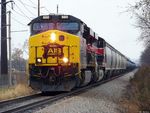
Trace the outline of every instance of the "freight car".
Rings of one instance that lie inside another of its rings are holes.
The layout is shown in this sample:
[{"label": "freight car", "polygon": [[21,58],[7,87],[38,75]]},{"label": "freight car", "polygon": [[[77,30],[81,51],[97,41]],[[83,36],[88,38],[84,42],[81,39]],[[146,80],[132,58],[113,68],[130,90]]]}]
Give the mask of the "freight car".
[{"label": "freight car", "polygon": [[102,38],[98,36],[95,32],[82,21],[74,16],[68,15],[44,15],[36,18],[32,20],[29,24],[31,31],[31,35],[29,39],[29,76],[30,86],[34,89],[45,91],[69,91],[75,87],[79,87],[106,79],[124,72],[134,67],[134,63],[113,47]]}]

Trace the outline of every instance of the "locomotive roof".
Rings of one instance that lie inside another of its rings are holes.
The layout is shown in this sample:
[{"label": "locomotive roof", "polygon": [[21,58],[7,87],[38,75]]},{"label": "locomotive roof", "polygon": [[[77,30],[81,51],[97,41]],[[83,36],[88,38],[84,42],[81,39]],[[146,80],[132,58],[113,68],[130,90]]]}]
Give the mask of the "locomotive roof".
[{"label": "locomotive roof", "polygon": [[81,20],[71,15],[62,15],[64,14],[59,15],[53,14],[49,14],[51,15],[42,15],[32,20],[28,25],[30,25],[36,22],[45,21],[50,21],[48,20],[54,21],[54,22],[59,20],[60,21],[67,21],[65,22],[70,21],[74,21],[83,23]]}]

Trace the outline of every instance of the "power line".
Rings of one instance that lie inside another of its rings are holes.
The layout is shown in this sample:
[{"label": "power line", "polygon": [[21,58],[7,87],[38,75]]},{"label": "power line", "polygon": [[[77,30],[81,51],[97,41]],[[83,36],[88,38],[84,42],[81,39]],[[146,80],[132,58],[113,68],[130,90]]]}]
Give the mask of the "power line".
[{"label": "power line", "polygon": [[37,7],[36,6],[32,6],[23,2],[22,1],[23,4],[29,7],[36,9]]},{"label": "power line", "polygon": [[17,4],[15,4],[17,8],[18,8],[20,12],[24,14],[24,16],[30,20],[31,20],[30,17],[29,17],[21,10]]},{"label": "power line", "polygon": [[24,4],[21,0],[18,1],[23,5],[25,9],[33,15],[36,15],[32,13]]},{"label": "power line", "polygon": [[[28,27],[26,26],[28,25],[24,24],[18,20],[13,17],[12,18],[13,20],[22,25]],[[18,14],[24,17],[27,17],[23,15],[14,10],[12,11],[14,11]],[[0,30],[7,27],[8,25],[1,27]],[[7,12],[3,14],[3,15],[7,14]],[[3,4],[2,7],[4,7]],[[8,6],[10,7],[9,4]]]},{"label": "power line", "polygon": [[43,7],[49,14],[50,12],[46,7]]},{"label": "power line", "polygon": [[32,0],[28,0],[34,5],[37,6],[37,4],[35,4]]},{"label": "power line", "polygon": [[[25,17],[29,20],[32,20],[30,18],[18,12],[14,9],[12,11],[23,17]],[[10,7],[10,6],[9,5],[9,7]]]},{"label": "power line", "polygon": [[[22,25],[26,27],[28,26],[25,24],[24,24],[13,17],[11,17],[13,20]],[[25,32],[29,30],[17,30],[15,31],[10,31],[13,32]],[[8,25],[1,27],[0,30],[7,27]]]},{"label": "power line", "polygon": [[[4,7],[2,8],[1,12],[6,10],[3,9],[5,7],[3,6],[5,5],[1,4],[1,7]],[[4,13],[1,15],[0,16],[6,15],[8,12]],[[11,7],[8,5],[7,5],[7,6]],[[6,9],[7,11],[7,8]]]},{"label": "power line", "polygon": [[13,20],[22,25],[27,27],[28,26],[23,23],[19,21],[13,17],[12,18]]},{"label": "power line", "polygon": [[[29,0],[35,7],[29,5],[24,3],[26,5],[33,8],[38,8],[37,6],[38,5],[33,2],[34,1]],[[40,8],[44,8],[49,14],[51,12],[44,6],[45,7],[40,7]]]},{"label": "power line", "polygon": [[13,32],[11,33],[20,32],[27,32],[29,30],[15,30],[10,32]]}]

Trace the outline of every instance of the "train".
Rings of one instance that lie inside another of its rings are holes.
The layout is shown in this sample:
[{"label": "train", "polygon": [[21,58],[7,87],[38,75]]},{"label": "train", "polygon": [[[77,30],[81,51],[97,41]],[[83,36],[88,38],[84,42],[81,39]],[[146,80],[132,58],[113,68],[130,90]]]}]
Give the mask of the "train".
[{"label": "train", "polygon": [[128,58],[112,46],[96,33],[81,20],[71,15],[57,14],[52,14],[48,15],[43,15],[36,18],[31,21],[28,25],[30,26],[29,49],[29,63],[28,61],[29,69],[29,85],[34,89],[44,92],[67,91],[71,91],[72,89],[81,87],[97,82],[108,79],[112,77],[131,70],[135,68],[135,63]]}]

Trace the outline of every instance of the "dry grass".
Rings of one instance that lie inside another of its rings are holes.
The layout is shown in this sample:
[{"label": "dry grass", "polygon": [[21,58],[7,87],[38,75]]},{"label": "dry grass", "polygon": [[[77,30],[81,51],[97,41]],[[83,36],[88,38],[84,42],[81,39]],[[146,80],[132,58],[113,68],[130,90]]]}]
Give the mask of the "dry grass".
[{"label": "dry grass", "polygon": [[31,88],[26,85],[22,84],[20,84],[13,87],[7,88],[1,88],[0,91],[0,100],[5,100],[18,97],[21,96],[29,95],[30,94],[34,93],[34,92]]},{"label": "dry grass", "polygon": [[3,100],[5,100],[15,98],[21,96],[23,96],[35,93],[37,93],[31,89],[28,85],[28,77],[25,72],[21,72],[17,71],[18,72],[13,72],[12,75],[12,84],[15,86],[9,87],[0,87],[0,101]]},{"label": "dry grass", "polygon": [[120,107],[124,109],[121,109],[120,113],[139,113],[139,107],[131,100],[127,100],[129,99],[126,98],[122,99],[120,103]]},{"label": "dry grass", "polygon": [[124,96],[124,98],[121,103],[122,103],[123,107],[125,108],[127,112],[125,113],[136,113],[140,111],[146,111],[150,110],[150,68],[149,66],[145,66],[141,68],[135,73],[135,74],[133,78],[131,78],[130,83],[131,84],[127,86],[126,92]]}]

